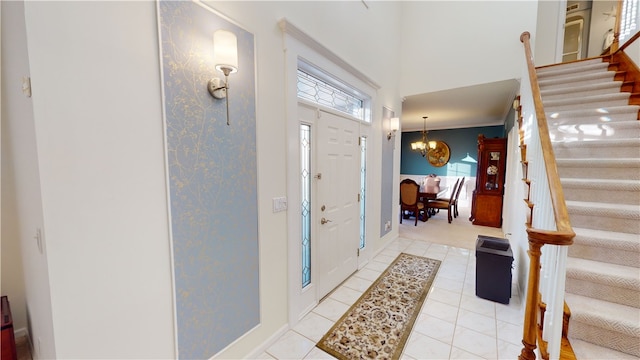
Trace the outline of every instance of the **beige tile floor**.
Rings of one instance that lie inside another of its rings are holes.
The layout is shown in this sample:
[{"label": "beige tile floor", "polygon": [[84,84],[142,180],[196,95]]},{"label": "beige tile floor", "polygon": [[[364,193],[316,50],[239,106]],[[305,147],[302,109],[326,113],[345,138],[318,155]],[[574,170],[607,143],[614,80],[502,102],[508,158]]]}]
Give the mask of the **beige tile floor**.
[{"label": "beige tile floor", "polygon": [[402,359],[516,359],[521,349],[523,309],[517,286],[512,285],[512,296],[508,306],[475,296],[475,241],[478,234],[503,237],[499,229],[475,226],[468,221],[468,208],[461,208],[459,217],[449,225],[443,212],[425,222],[420,222],[415,227],[413,221],[405,221],[399,228],[400,237],[394,240],[362,269],[354,274],[315,308],[297,325],[287,332],[261,355],[260,359],[335,359],[314,346],[316,343],[394,259],[401,252],[442,260],[439,271],[403,351]]}]

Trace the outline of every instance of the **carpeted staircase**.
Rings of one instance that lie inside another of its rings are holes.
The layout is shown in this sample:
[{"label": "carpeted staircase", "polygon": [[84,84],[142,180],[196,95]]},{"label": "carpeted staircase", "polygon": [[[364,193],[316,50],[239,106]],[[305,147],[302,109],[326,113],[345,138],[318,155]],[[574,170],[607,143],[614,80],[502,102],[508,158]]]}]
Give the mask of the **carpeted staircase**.
[{"label": "carpeted staircase", "polygon": [[576,234],[574,245],[570,246],[567,270],[566,301],[571,313],[569,322],[568,337],[578,359],[620,359],[640,357],[640,122],[638,118],[640,106],[628,105],[631,93],[623,91],[629,88],[629,84],[614,79],[624,76],[614,70],[616,65],[598,59],[539,68],[537,73],[553,146],[572,225]]}]

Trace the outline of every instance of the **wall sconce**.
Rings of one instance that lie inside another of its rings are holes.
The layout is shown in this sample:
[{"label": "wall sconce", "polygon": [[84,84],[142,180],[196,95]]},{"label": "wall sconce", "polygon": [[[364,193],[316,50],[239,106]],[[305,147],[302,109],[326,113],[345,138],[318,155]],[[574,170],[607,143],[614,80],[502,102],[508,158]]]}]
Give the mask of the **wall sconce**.
[{"label": "wall sconce", "polygon": [[394,117],[390,119],[390,130],[387,135],[388,142],[393,137],[399,128],[399,120],[401,120],[397,117]]},{"label": "wall sconce", "polygon": [[229,125],[229,102],[227,97],[229,88],[228,83],[228,78],[229,74],[237,72],[238,68],[238,62],[237,39],[236,35],[229,31],[223,30],[216,30],[213,35],[214,54],[213,57],[215,69],[223,73],[226,78],[223,80],[217,77],[210,80],[207,87],[210,94],[217,99],[226,99],[227,125]]}]

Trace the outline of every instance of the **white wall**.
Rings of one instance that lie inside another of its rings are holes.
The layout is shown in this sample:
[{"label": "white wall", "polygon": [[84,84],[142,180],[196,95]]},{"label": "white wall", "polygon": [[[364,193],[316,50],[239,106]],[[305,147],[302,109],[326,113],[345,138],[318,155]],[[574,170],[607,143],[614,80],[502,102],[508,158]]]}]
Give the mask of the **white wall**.
[{"label": "white wall", "polygon": [[[20,333],[26,332],[27,322],[24,275],[20,237],[18,223],[15,178],[9,174],[14,174],[14,164],[10,157],[11,151],[6,148],[2,148],[2,173],[9,176],[2,176],[1,202],[2,200],[1,236],[2,241],[0,249],[1,259],[1,269],[0,292],[3,296],[7,296],[10,303],[14,330]],[[3,125],[2,134],[2,144],[9,143],[9,133]]]},{"label": "white wall", "polygon": [[417,1],[415,2],[403,2],[403,20],[402,37],[397,40],[402,43],[400,87],[403,96],[511,79],[521,78],[521,65],[524,55],[519,38],[523,31],[536,32],[537,1]]},{"label": "white wall", "polygon": [[539,66],[556,63],[562,61],[563,39],[564,30],[562,24],[564,24],[566,16],[566,0],[558,1],[539,1],[538,6],[538,13],[536,31],[531,33],[531,37],[532,49],[534,57],[534,65]]},{"label": "white wall", "polygon": [[173,313],[165,179],[157,31],[154,2],[25,2],[25,14],[29,60],[33,89],[33,106],[42,196],[42,205],[51,291],[56,358],[174,358]]},{"label": "white wall", "polygon": [[593,0],[592,4],[589,41],[588,44],[588,56],[591,57],[598,56],[604,51],[603,46],[606,35],[609,29],[614,29],[616,18],[613,16],[604,15],[603,13],[615,12],[617,7],[618,0]]},{"label": "white wall", "polygon": [[30,75],[28,63],[24,17],[24,8],[22,2],[2,2],[2,83],[2,261],[2,293],[8,295],[14,315],[14,326],[16,331],[28,328],[33,344],[36,358],[55,358],[55,353],[47,260],[47,249],[44,245],[40,247],[34,238],[37,228],[43,229],[42,206],[32,104],[32,99],[22,94],[22,77]]}]

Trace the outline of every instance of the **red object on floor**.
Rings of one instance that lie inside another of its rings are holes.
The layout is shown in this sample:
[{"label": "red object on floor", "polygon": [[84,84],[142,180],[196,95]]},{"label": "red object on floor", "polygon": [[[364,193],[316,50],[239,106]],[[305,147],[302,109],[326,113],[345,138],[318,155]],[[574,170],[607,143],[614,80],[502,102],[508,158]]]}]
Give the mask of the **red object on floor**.
[{"label": "red object on floor", "polygon": [[17,355],[15,339],[12,318],[8,298],[7,296],[1,296],[1,342],[0,344],[1,360],[17,360]]}]

